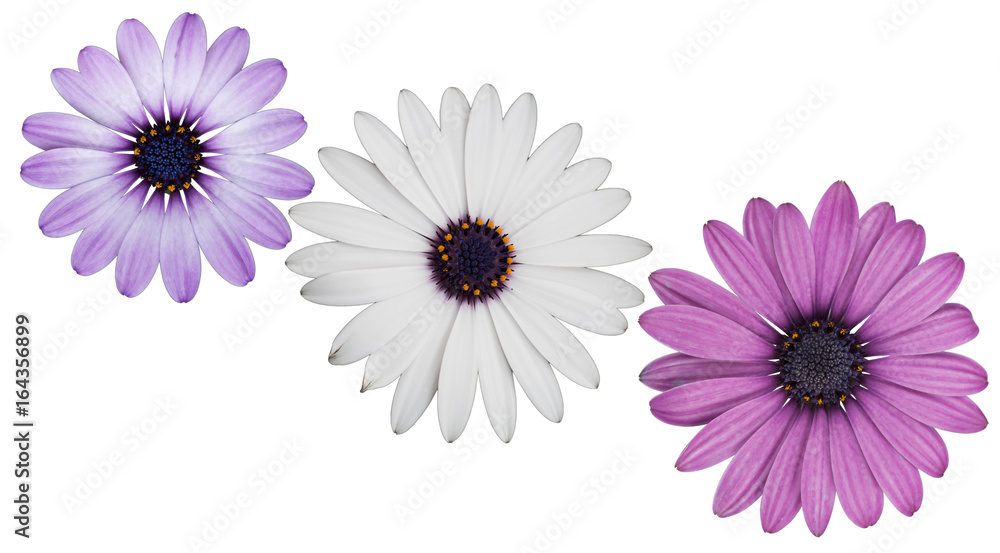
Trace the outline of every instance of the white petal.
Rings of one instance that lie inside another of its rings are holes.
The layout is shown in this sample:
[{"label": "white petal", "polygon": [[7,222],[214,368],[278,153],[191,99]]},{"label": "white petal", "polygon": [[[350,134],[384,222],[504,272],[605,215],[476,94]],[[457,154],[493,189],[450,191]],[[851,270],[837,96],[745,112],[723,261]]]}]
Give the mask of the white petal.
[{"label": "white petal", "polygon": [[507,190],[517,183],[530,153],[536,128],[537,116],[537,108],[534,96],[529,93],[524,93],[510,107],[503,119],[502,128],[502,138],[498,154],[500,159],[497,174],[482,214],[484,218],[494,218]]},{"label": "white petal", "polygon": [[464,140],[470,108],[467,101],[459,90],[451,88],[444,93],[441,106],[442,123],[440,128],[425,105],[411,91],[403,90],[399,96],[399,113],[402,132],[411,157],[431,190],[450,218],[457,219],[467,213],[468,207],[464,182]]},{"label": "white petal", "polygon": [[611,162],[602,158],[590,158],[577,163],[563,170],[556,180],[543,189],[535,199],[530,208],[520,211],[516,217],[505,222],[505,230],[512,234],[551,209],[583,194],[597,190],[606,179],[611,169]]},{"label": "white petal", "polygon": [[339,271],[408,266],[412,267],[427,266],[426,254],[417,252],[370,248],[342,242],[323,242],[306,247],[290,255],[286,261],[286,266],[295,273],[312,278]]},{"label": "white petal", "polygon": [[538,351],[557,370],[572,381],[587,388],[597,388],[600,380],[597,366],[585,348],[564,325],[547,313],[523,299],[516,292],[501,294],[501,300],[525,334]]},{"label": "white petal", "polygon": [[[422,316],[418,316],[392,339],[370,355],[367,361],[361,391],[383,387],[394,381],[417,361],[418,357],[433,355],[433,349],[448,336],[458,310],[458,303],[438,294],[422,311]],[[437,374],[433,378],[436,386]]]},{"label": "white petal", "polygon": [[394,221],[365,209],[340,204],[321,202],[308,202],[294,205],[289,211],[290,217],[301,226],[313,232],[331,239],[361,246],[384,249],[423,252],[428,250],[429,246],[427,239]]},{"label": "white petal", "polygon": [[505,442],[510,442],[516,426],[516,394],[512,372],[502,348],[492,317],[488,311],[488,303],[483,303],[481,309],[477,311],[477,332],[476,339],[477,348],[474,353],[479,371],[480,388],[486,410],[492,426],[498,437]]},{"label": "white petal", "polygon": [[436,294],[436,286],[429,282],[420,285],[410,291],[371,305],[362,311],[349,322],[334,339],[329,356],[329,363],[336,365],[346,365],[361,359],[373,352],[391,339],[415,318]]},{"label": "white petal", "polygon": [[531,402],[542,415],[554,422],[559,422],[563,415],[563,399],[552,369],[544,358],[530,342],[511,315],[501,302],[491,302],[490,311],[507,360],[523,390]]},{"label": "white petal", "polygon": [[555,317],[581,329],[605,335],[620,335],[627,329],[627,322],[625,318],[611,301],[605,300],[595,295],[576,288],[563,286],[552,282],[534,279],[518,279],[516,269],[513,276],[509,281],[510,290],[517,292],[522,298],[535,304]]},{"label": "white petal", "polygon": [[391,426],[395,433],[400,434],[408,431],[424,412],[437,391],[440,369],[444,353],[454,321],[454,314],[450,318],[444,317],[434,323],[433,335],[429,339],[423,351],[416,358],[410,367],[403,372],[396,387],[390,412]]},{"label": "white petal", "polygon": [[616,235],[585,235],[571,238],[559,242],[531,248],[519,249],[517,253],[517,263],[572,267],[594,267],[615,265],[639,259],[649,254],[653,250],[649,244],[639,239]]},{"label": "white petal", "polygon": [[559,129],[539,146],[528,159],[515,185],[509,188],[499,206],[496,219],[503,222],[513,220],[519,212],[530,209],[542,189],[554,181],[571,160],[579,145],[582,137],[582,127],[574,123]]},{"label": "white petal", "polygon": [[518,248],[529,248],[564,240],[587,232],[611,220],[627,206],[630,200],[630,194],[625,189],[607,189],[587,193],[563,203],[542,215],[511,236],[511,242]]},{"label": "white petal", "polygon": [[502,109],[498,93],[492,85],[486,84],[477,93],[471,108],[465,143],[465,174],[469,211],[474,216],[482,215],[486,200],[489,195],[499,168],[502,136]]},{"label": "white petal", "polygon": [[462,304],[460,308],[445,349],[438,384],[438,415],[441,432],[447,442],[452,442],[459,437],[467,425],[474,402],[478,373],[474,361],[474,347],[477,336],[477,329],[474,324],[476,305]]},{"label": "white petal", "polygon": [[405,145],[390,129],[374,116],[364,112],[357,112],[355,116],[355,128],[365,150],[383,176],[405,197],[439,227],[445,227],[450,220],[416,167]]},{"label": "white petal", "polygon": [[335,272],[321,276],[305,284],[301,291],[303,298],[318,304],[337,306],[362,305],[385,300],[412,289],[431,279],[431,270],[427,267],[411,266],[370,269],[358,269]]},{"label": "white petal", "polygon": [[372,163],[356,155],[337,148],[320,148],[319,155],[320,162],[326,170],[345,190],[370,208],[424,236],[432,236],[436,230],[436,225],[394,187],[386,179]]},{"label": "white petal", "polygon": [[616,276],[600,271],[586,268],[574,267],[558,267],[539,265],[517,264],[517,277],[551,282],[557,285],[570,286],[595,295],[602,300],[610,301],[619,308],[625,308],[639,306],[644,300],[644,295],[636,286]]}]

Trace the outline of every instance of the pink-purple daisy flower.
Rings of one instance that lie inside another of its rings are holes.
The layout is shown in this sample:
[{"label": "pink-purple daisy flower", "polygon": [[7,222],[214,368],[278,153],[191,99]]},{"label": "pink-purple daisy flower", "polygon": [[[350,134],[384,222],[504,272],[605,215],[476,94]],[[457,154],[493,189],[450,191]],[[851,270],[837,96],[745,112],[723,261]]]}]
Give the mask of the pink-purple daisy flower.
[{"label": "pink-purple daisy flower", "polygon": [[139,20],[125,20],[117,30],[117,57],[97,46],[85,47],[78,56],[79,70],[55,69],[51,81],[60,95],[84,117],[61,113],[39,113],[26,118],[21,132],[30,143],[44,150],[22,163],[21,179],[39,188],[64,189],[42,212],[38,224],[45,235],[58,238],[80,232],[71,257],[72,267],[81,275],[95,274],[116,259],[115,278],[120,293],[133,298],[146,288],[158,268],[171,299],[189,302],[198,290],[201,273],[201,251],[215,271],[232,285],[243,286],[253,279],[256,267],[247,239],[267,248],[282,249],[291,239],[291,229],[283,214],[265,198],[289,200],[307,197],[315,180],[302,166],[270,153],[295,143],[307,127],[300,113],[286,109],[260,110],[276,96],[285,82],[286,70],[278,59],[265,59],[244,67],[249,51],[249,33],[237,26],[224,31],[209,48],[203,18],[190,12],[179,16],[169,30],[162,53],[151,32]]},{"label": "pink-purple daisy flower", "polygon": [[723,222],[710,221],[703,230],[709,256],[732,292],[699,275],[679,269],[661,269],[650,276],[651,285],[665,305],[648,310],[638,321],[647,333],[678,352],[655,360],[642,371],[641,382],[662,392],[651,401],[652,412],[660,421],[679,426],[704,426],[681,453],[676,466],[681,471],[701,470],[731,458],[716,491],[713,508],[720,517],[735,515],[761,498],[760,515],[764,531],[776,533],[802,512],[808,528],[817,536],[825,532],[837,498],[848,518],[859,527],[872,526],[880,517],[885,496],[901,513],[910,516],[921,506],[923,490],[919,472],[940,478],[948,466],[948,452],[939,431],[978,433],[988,421],[969,396],[987,387],[987,372],[973,359],[946,351],[972,340],[979,331],[967,307],[947,302],[961,282],[965,263],[955,252],[922,260],[925,246],[924,229],[910,220],[896,221],[893,206],[880,202],[860,217],[856,200],[847,184],[838,181],[827,190],[809,223],[793,204],[775,207],[764,199],[752,199],[745,210],[742,234]]}]

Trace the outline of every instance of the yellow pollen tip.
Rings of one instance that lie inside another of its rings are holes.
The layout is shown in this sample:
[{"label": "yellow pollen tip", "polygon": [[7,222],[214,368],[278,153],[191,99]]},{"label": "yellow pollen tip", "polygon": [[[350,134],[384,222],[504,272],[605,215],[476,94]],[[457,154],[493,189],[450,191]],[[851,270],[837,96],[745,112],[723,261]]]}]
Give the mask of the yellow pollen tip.
[{"label": "yellow pollen tip", "polygon": [[197,161],[201,159],[201,155],[199,154],[195,154],[194,157],[195,160]]},{"label": "yellow pollen tip", "polygon": [[135,148],[133,151],[135,155],[139,155],[141,152],[139,148]]},{"label": "yellow pollen tip", "polygon": [[190,183],[188,182],[184,182],[183,184],[183,188],[185,189],[189,189],[190,187]]},{"label": "yellow pollen tip", "polygon": [[484,223],[481,218],[477,218],[476,223],[476,224],[480,226],[484,224]]},{"label": "yellow pollen tip", "polygon": [[154,129],[150,131],[150,135],[152,136],[156,136],[157,135],[157,131]]},{"label": "yellow pollen tip", "polygon": [[165,127],[165,130],[168,131],[172,128],[171,127],[168,123]]},{"label": "yellow pollen tip", "polygon": [[480,290],[477,289],[473,291],[473,294],[477,296],[481,294]]},{"label": "yellow pollen tip", "polygon": [[176,190],[176,186],[172,184],[167,187],[168,191],[172,192]]},{"label": "yellow pollen tip", "polygon": [[810,396],[804,396],[803,398],[805,401],[809,401],[810,400]]},{"label": "yellow pollen tip", "polygon": [[843,394],[839,396],[839,401],[843,402],[844,401],[846,400],[846,395]]},{"label": "yellow pollen tip", "polygon": [[785,389],[786,391],[791,389],[793,387],[789,384],[784,387],[784,391]]},{"label": "yellow pollen tip", "polygon": [[441,245],[439,245],[437,249],[438,249],[439,252],[443,252],[445,250],[445,246]]},{"label": "yellow pollen tip", "polygon": [[842,336],[846,335],[847,331],[845,329],[841,329],[839,333],[840,336]]},{"label": "yellow pollen tip", "polygon": [[162,188],[163,186],[162,182],[156,182],[155,184],[156,188]]},{"label": "yellow pollen tip", "polygon": [[828,322],[827,325],[829,328],[833,328],[835,326],[833,322],[831,321],[832,322]]},{"label": "yellow pollen tip", "polygon": [[179,127],[177,132],[180,133],[184,133],[186,129],[182,126],[183,127]]},{"label": "yellow pollen tip", "polygon": [[446,234],[444,238],[445,238],[446,241],[449,241],[453,239],[453,236],[450,234]]},{"label": "yellow pollen tip", "polygon": [[793,333],[792,338],[793,339],[798,339],[799,336],[798,333]]},{"label": "yellow pollen tip", "polygon": [[514,247],[513,245],[509,245],[508,247],[508,251],[514,251]]},{"label": "yellow pollen tip", "polygon": [[193,143],[197,142],[197,138],[196,137],[192,135],[189,139],[190,142]]},{"label": "yellow pollen tip", "polygon": [[817,328],[821,325],[820,324],[818,321],[814,321],[811,325],[812,327]]},{"label": "yellow pollen tip", "polygon": [[822,397],[817,400],[817,404],[822,405],[823,403]]},{"label": "yellow pollen tip", "polygon": [[784,345],[785,348],[789,348],[791,347],[791,343],[789,342],[785,342]]},{"label": "yellow pollen tip", "polygon": [[513,262],[513,258],[509,257],[505,259],[507,264],[512,264]]},{"label": "yellow pollen tip", "polygon": [[145,143],[147,140],[145,136],[141,136],[139,140],[141,143]]},{"label": "yellow pollen tip", "polygon": [[499,278],[500,281],[505,281],[507,277],[505,276],[507,275],[501,275]]},{"label": "yellow pollen tip", "polygon": [[492,280],[491,282],[491,286],[494,287],[498,286],[498,281],[496,280]]},{"label": "yellow pollen tip", "polygon": [[504,244],[505,242],[505,244],[509,242],[509,238],[505,236],[501,238]]},{"label": "yellow pollen tip", "polygon": [[449,260],[449,256],[447,254],[443,254],[441,257],[442,260],[447,261]]},{"label": "yellow pollen tip", "polygon": [[496,230],[497,234],[501,234],[503,233],[503,229],[499,227],[498,227],[494,230]]},{"label": "yellow pollen tip", "polygon": [[468,224],[467,223],[463,223],[461,227],[463,229],[468,229],[470,228]]},{"label": "yellow pollen tip", "polygon": [[505,271],[505,273],[509,275],[510,274],[512,273],[512,269],[508,267]]},{"label": "yellow pollen tip", "polygon": [[493,221],[490,221],[486,223],[486,225],[489,229],[493,229],[495,225]]},{"label": "yellow pollen tip", "polygon": [[463,291],[468,291],[469,287],[468,284],[463,284],[463,288],[462,286]]}]

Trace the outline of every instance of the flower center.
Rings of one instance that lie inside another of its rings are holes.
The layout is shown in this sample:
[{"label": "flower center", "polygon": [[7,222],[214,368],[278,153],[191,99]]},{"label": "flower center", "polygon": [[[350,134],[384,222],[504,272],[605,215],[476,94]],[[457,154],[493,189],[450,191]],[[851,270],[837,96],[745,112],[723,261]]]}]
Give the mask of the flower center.
[{"label": "flower center", "polygon": [[861,378],[865,360],[863,351],[852,333],[832,321],[818,320],[809,324],[794,328],[788,333],[779,355],[779,374],[788,397],[802,404],[809,403],[816,405],[833,404],[845,401]]},{"label": "flower center", "polygon": [[133,152],[136,166],[142,178],[157,188],[169,192],[182,188],[187,189],[200,168],[199,163],[202,158],[200,141],[183,126],[178,127],[168,123],[164,125],[157,124],[136,139]]},{"label": "flower center", "polygon": [[508,236],[491,220],[484,221],[480,217],[474,220],[468,216],[439,229],[428,255],[433,271],[434,279],[440,289],[449,296],[469,301],[496,297],[505,286],[513,271],[514,255],[514,246],[510,244]]}]

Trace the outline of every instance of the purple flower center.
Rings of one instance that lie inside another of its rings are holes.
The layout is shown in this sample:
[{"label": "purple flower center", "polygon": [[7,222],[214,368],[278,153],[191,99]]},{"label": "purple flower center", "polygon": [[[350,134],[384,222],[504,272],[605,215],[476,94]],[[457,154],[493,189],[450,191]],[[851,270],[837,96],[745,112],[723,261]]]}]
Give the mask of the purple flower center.
[{"label": "purple flower center", "polygon": [[788,397],[802,404],[830,405],[845,401],[861,378],[865,359],[863,351],[851,332],[832,321],[818,320],[809,324],[796,327],[786,333],[787,339],[781,346],[779,357],[779,374]]},{"label": "purple flower center", "polygon": [[153,186],[166,192],[172,192],[180,188],[188,189],[192,179],[197,175],[202,157],[200,140],[185,127],[178,127],[168,123],[164,125],[155,125],[136,139],[133,154],[141,177]]},{"label": "purple flower center", "polygon": [[514,247],[509,242],[508,236],[491,220],[474,219],[466,217],[439,229],[428,254],[433,272],[433,277],[440,290],[450,297],[463,299],[468,302],[496,297],[504,288],[513,271]]}]

